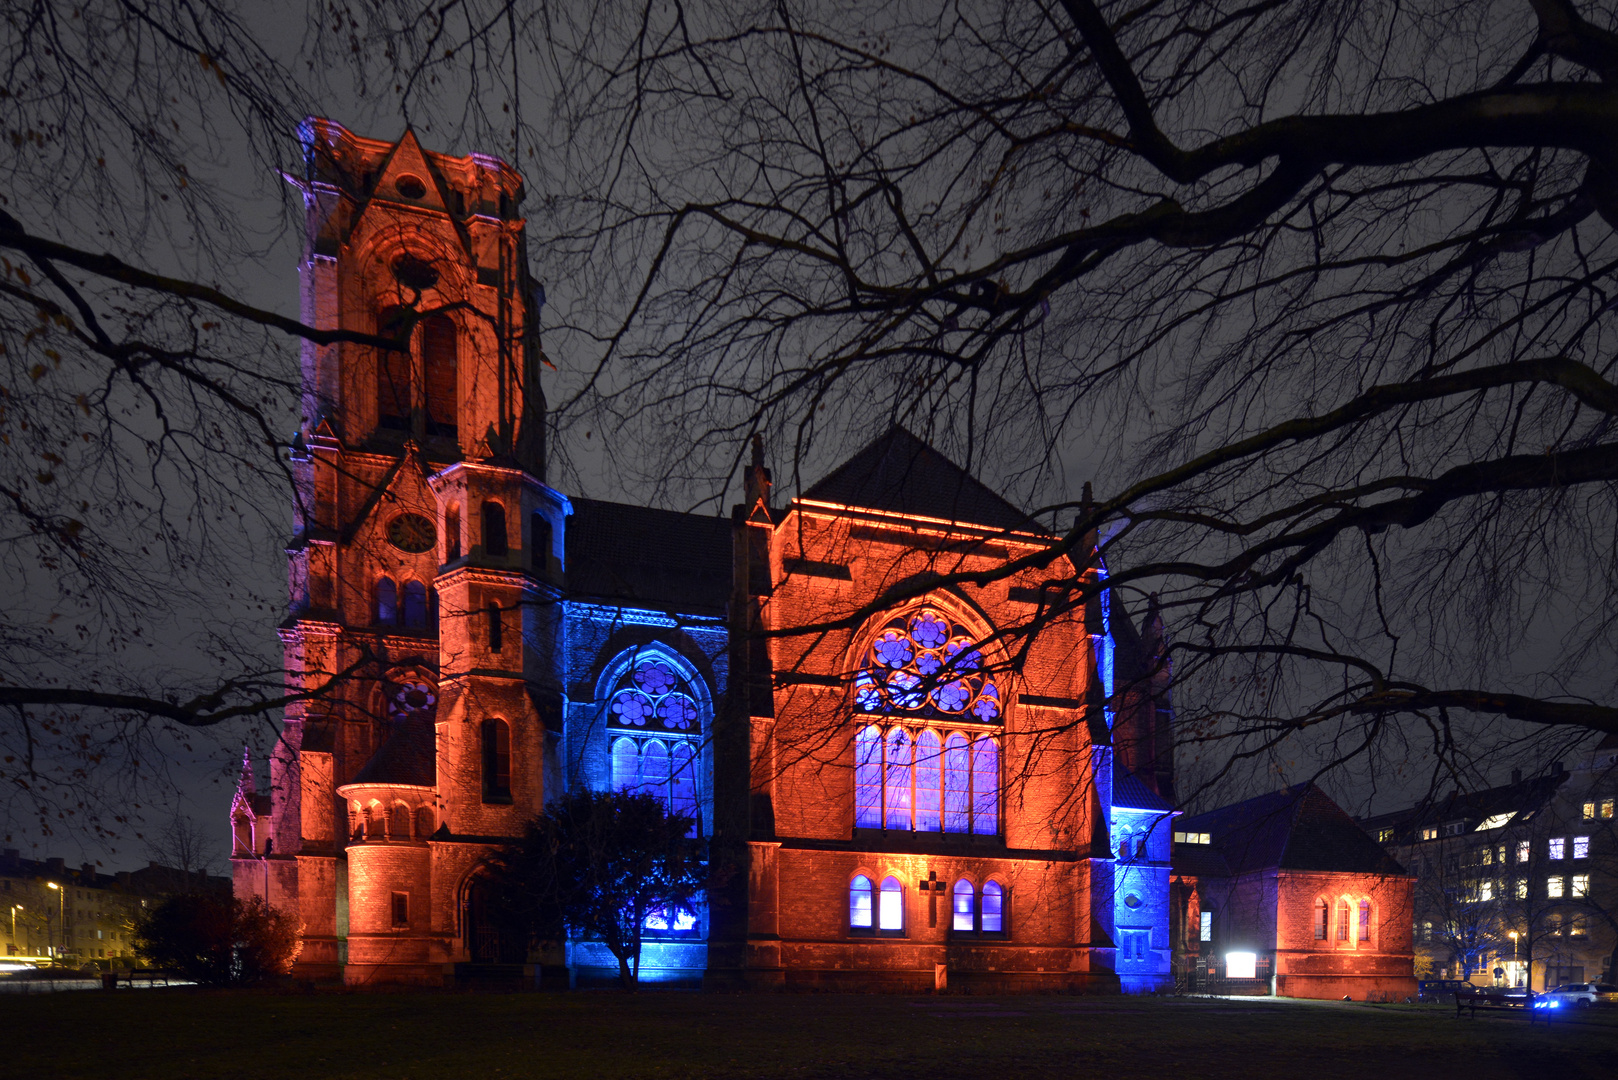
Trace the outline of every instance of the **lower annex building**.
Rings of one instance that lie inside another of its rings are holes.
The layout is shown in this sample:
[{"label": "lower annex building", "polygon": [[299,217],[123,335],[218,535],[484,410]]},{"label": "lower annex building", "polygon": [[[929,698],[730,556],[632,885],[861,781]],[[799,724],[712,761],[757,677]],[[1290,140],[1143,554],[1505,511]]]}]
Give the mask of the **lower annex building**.
[{"label": "lower annex building", "polygon": [[[328,120],[304,124],[306,241],[300,272],[304,322],[409,342],[392,350],[352,341],[303,346],[304,424],[293,445],[296,532],[289,544],[290,611],[281,631],[289,670],[314,694],[289,708],[263,786],[247,766],[232,811],[235,889],[293,913],[303,923],[299,974],[360,984],[445,981],[459,965],[526,960],[486,919],[479,868],[557,793],[576,787],[649,789],[698,819],[712,855],[741,869],[700,906],[652,923],[641,977],[717,985],[924,988],[1152,990],[1169,985],[1172,770],[1168,678],[1156,616],[1137,634],[1114,594],[1051,621],[1015,656],[1003,635],[1041,612],[1048,584],[1104,577],[1093,537],[1077,558],[980,586],[931,586],[939,574],[975,574],[1050,548],[1052,535],[929,446],[896,427],[792,500],[776,503],[758,447],[729,519],[568,497],[545,482],[537,290],[526,265],[520,175],[496,158],[431,154],[408,131],[397,143],[360,138]],[[853,627],[815,636],[759,636],[852,612],[899,586],[907,597]],[[573,941],[564,954],[572,979],[599,977],[616,966],[597,942]]]}]

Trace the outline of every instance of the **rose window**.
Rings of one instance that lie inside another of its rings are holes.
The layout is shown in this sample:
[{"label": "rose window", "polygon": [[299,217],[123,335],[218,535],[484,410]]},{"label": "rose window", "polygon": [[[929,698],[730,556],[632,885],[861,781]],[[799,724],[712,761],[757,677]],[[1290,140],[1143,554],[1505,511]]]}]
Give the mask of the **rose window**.
[{"label": "rose window", "polygon": [[430,714],[436,705],[436,689],[426,682],[408,681],[395,684],[388,698],[388,712],[390,720],[401,721],[422,714]]},{"label": "rose window", "polygon": [[610,721],[614,726],[640,728],[658,728],[679,732],[694,731],[698,726],[699,711],[694,697],[689,688],[668,662],[652,658],[638,661],[620,682],[619,688],[611,698]]},{"label": "rose window", "polygon": [[970,633],[935,610],[926,608],[890,622],[878,633],[855,680],[856,705],[862,713],[933,715],[942,714],[987,722],[1000,718],[1001,698],[994,681],[982,670],[983,660]]}]

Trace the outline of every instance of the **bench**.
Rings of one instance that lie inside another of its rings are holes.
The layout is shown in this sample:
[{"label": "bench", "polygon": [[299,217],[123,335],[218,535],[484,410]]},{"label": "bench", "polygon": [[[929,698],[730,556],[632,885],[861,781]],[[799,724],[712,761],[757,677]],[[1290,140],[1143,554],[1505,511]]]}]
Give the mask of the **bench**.
[{"label": "bench", "polygon": [[1464,989],[1455,991],[1457,1019],[1465,1014],[1474,1019],[1478,1009],[1490,1010],[1527,1015],[1531,1024],[1543,1014],[1548,1023],[1551,1017],[1548,1010],[1536,1010],[1533,1006],[1535,996],[1532,992],[1511,994],[1504,988],[1477,987],[1470,989]]}]

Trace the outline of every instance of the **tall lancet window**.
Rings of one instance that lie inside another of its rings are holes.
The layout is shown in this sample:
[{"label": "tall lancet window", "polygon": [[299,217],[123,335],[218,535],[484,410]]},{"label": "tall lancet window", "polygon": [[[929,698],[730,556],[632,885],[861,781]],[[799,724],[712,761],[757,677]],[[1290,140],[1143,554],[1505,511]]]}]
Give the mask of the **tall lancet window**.
[{"label": "tall lancet window", "polygon": [[637,652],[630,657],[616,681],[607,708],[612,789],[643,791],[658,797],[670,811],[694,819],[693,835],[703,833],[701,762],[702,719],[705,698],[675,662],[657,653]]},{"label": "tall lancet window", "polygon": [[994,835],[1000,831],[1001,754],[998,738],[1003,722],[1001,693],[974,644],[976,637],[935,609],[922,608],[888,622],[871,641],[855,683],[854,787],[855,827]]}]

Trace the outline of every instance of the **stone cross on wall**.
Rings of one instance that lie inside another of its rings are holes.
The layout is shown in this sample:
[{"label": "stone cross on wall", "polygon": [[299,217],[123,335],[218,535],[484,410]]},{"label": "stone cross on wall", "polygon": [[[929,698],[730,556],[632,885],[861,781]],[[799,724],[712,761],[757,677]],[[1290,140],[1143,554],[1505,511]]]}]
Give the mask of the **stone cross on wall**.
[{"label": "stone cross on wall", "polygon": [[928,896],[928,927],[937,927],[937,909],[939,895],[945,891],[946,883],[937,879],[936,871],[929,871],[927,878],[918,882],[918,889]]}]

